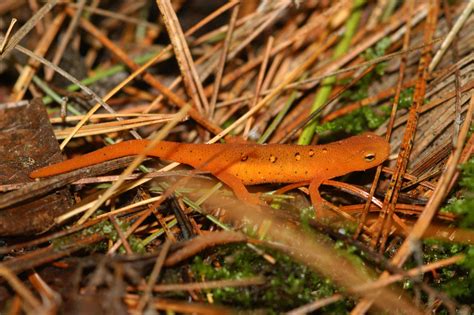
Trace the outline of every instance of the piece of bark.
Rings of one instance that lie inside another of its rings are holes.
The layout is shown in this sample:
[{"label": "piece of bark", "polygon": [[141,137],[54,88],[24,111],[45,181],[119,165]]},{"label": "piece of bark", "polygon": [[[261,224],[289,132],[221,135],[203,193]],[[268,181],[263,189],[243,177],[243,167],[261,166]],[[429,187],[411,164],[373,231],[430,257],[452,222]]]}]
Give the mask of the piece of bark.
[{"label": "piece of bark", "polygon": [[[0,184],[30,183],[34,181],[27,176],[32,170],[63,160],[45,109],[40,99],[35,99],[31,101],[23,101],[13,104],[0,105]],[[33,198],[28,194],[19,197],[15,207],[11,207],[0,210],[0,236],[27,235],[39,233],[48,230],[54,223],[54,218],[66,212],[72,204],[72,198],[67,188],[57,189],[54,193],[38,198]]]}]

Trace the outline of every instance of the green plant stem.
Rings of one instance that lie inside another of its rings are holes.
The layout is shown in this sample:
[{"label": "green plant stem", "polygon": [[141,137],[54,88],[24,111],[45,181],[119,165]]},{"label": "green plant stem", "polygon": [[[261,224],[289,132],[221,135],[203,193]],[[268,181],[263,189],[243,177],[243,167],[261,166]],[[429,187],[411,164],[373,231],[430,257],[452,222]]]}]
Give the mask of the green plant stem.
[{"label": "green plant stem", "polygon": [[[349,49],[353,37],[358,27],[362,11],[361,7],[365,4],[365,0],[354,0],[353,8],[352,12],[345,25],[345,31],[341,39],[335,49],[332,59],[334,60],[345,54]],[[325,104],[331,94],[333,85],[336,81],[336,76],[330,76],[323,80],[319,89],[316,95],[311,109],[311,113],[315,112]],[[298,140],[298,144],[302,145],[306,145],[310,144],[315,132],[317,125],[317,121],[313,121],[306,126],[303,131]]]}]

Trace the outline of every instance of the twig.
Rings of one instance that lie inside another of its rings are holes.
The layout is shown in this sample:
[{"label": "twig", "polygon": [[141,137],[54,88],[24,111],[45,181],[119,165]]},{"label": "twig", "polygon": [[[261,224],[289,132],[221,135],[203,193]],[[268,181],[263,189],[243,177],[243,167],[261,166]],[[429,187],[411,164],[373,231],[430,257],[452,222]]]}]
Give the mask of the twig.
[{"label": "twig", "polygon": [[142,312],[146,306],[150,299],[153,289],[153,287],[158,279],[159,275],[163,266],[170,247],[172,243],[167,239],[163,245],[161,249],[160,253],[156,260],[155,264],[148,280],[147,285],[144,292],[142,297],[139,302],[136,309],[138,312]]},{"label": "twig", "polygon": [[247,237],[243,234],[238,232],[226,231],[222,231],[218,232],[211,232],[198,236],[193,239],[186,241],[182,248],[169,255],[165,262],[165,266],[172,266],[188,258],[193,256],[199,252],[207,248],[221,244],[236,243],[241,243],[247,241]]},{"label": "twig", "polygon": [[129,255],[133,254],[133,250],[131,249],[130,245],[125,237],[122,229],[113,215],[109,215],[108,217],[110,221],[113,225],[117,232],[128,255],[129,253]]}]

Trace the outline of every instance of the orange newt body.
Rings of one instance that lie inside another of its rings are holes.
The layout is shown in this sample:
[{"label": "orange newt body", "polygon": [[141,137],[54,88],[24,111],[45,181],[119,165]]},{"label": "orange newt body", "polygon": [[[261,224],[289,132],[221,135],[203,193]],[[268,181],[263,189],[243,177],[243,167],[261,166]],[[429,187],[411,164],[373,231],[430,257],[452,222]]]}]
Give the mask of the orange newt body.
[{"label": "orange newt body", "polygon": [[[244,185],[250,185],[266,183],[292,183],[310,181],[310,194],[313,204],[321,202],[318,189],[322,181],[356,171],[365,170],[381,164],[389,155],[389,145],[386,140],[373,134],[364,134],[328,144],[303,146],[297,145],[273,144],[266,145],[252,144],[187,144],[163,141],[158,143],[147,155],[186,164],[203,171],[208,171],[230,187],[239,199],[253,203],[257,202],[255,198],[250,195]],[[121,157],[135,155],[142,153],[148,144],[149,140],[131,140],[109,146],[73,159],[39,169],[29,175],[33,178],[51,176]]]}]

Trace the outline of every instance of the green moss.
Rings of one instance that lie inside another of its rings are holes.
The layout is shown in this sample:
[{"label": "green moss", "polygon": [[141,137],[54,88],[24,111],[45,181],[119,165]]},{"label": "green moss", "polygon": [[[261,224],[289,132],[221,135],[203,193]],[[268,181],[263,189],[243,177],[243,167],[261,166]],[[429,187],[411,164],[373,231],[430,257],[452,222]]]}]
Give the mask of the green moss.
[{"label": "green moss", "polygon": [[[109,240],[114,242],[118,240],[119,236],[113,224],[109,221],[103,221],[71,235],[53,240],[52,243],[53,247],[59,250],[69,246],[86,237],[94,235],[102,235],[106,240],[90,245],[87,249],[93,252],[102,252],[107,250],[107,244]],[[132,234],[127,239],[131,248],[134,253],[145,253],[145,249],[140,239]],[[124,233],[130,226],[128,223],[117,220],[120,227]],[[119,253],[124,254],[126,253],[125,249],[122,244],[119,248]]]},{"label": "green moss", "polygon": [[[220,247],[217,254],[213,255],[214,261],[220,262],[215,266],[198,256],[194,258],[190,267],[197,281],[206,281],[228,279],[239,279],[257,276],[263,276],[268,279],[266,285],[237,288],[220,288],[207,291],[212,293],[214,300],[218,303],[229,305],[240,308],[264,308],[270,311],[277,312],[288,310],[323,297],[329,296],[335,293],[335,287],[327,280],[322,278],[303,265],[295,262],[289,257],[278,252],[268,251],[276,260],[276,264],[270,264],[254,251],[243,244]],[[347,313],[346,304],[342,302],[333,304],[324,309],[325,313]]]},{"label": "green moss", "polygon": [[[465,254],[465,259],[458,264],[449,266],[438,270],[435,277],[429,273],[425,274],[425,281],[429,280],[430,285],[454,298],[459,302],[464,304],[468,303],[472,303],[472,296],[474,292],[474,247],[460,244],[445,243],[440,241],[426,240],[423,247],[423,263],[429,263],[448,258],[458,254]],[[413,262],[406,266],[413,268],[416,266]]]},{"label": "green moss", "polygon": [[462,218],[459,222],[459,226],[465,228],[474,228],[474,211],[471,210],[474,209],[474,158],[471,158],[468,162],[461,167],[462,171],[462,175],[460,179],[459,184],[461,192],[461,198],[452,198],[447,206],[442,210],[449,212],[454,213]]},{"label": "green moss", "polygon": [[[424,258],[425,262],[429,262],[450,257],[457,254],[465,254],[465,259],[457,265],[449,266],[438,271],[439,276],[434,279],[434,283],[442,290],[462,303],[472,303],[472,297],[474,293],[474,246],[458,244],[444,243],[437,241],[425,241]],[[462,197],[456,198],[452,198],[449,203],[442,211],[451,212],[457,214],[460,218],[456,225],[465,229],[474,229],[474,199],[474,158],[471,158],[466,164],[462,166],[462,176],[459,182],[459,191],[456,193]]]},{"label": "green moss", "polygon": [[316,215],[316,213],[313,207],[311,206],[309,207],[301,208],[300,211],[300,218],[301,222],[304,227],[309,227],[309,220],[315,219]]},{"label": "green moss", "polygon": [[[391,110],[390,105],[383,105],[376,108],[365,106],[353,111],[350,113],[344,116],[331,121],[317,127],[317,131],[319,134],[334,133],[358,134],[367,130],[374,130],[380,126],[389,118]],[[398,108],[410,108],[413,98],[413,89],[409,88],[401,92],[400,98],[398,104]],[[365,95],[366,92],[363,87],[360,91],[350,96],[351,99],[361,97]],[[393,99],[389,102],[392,103]]]},{"label": "green moss", "polygon": [[[414,87],[411,87],[401,91],[398,104],[398,109],[409,109],[413,102]],[[393,97],[390,101],[390,103],[393,103]]]},{"label": "green moss", "polygon": [[374,112],[371,108],[365,107],[356,110],[347,115],[326,123],[317,127],[317,132],[320,134],[324,134],[329,132],[333,133],[337,133],[342,132],[349,134],[356,134],[360,133],[369,129],[375,129],[384,122],[386,118],[385,115],[379,115]]},{"label": "green moss", "polygon": [[[368,97],[369,95],[368,91],[370,86],[374,80],[380,79],[384,74],[386,66],[386,62],[382,62],[375,65],[373,70],[368,73],[363,77],[350,89],[344,92],[341,97],[341,102],[354,102],[359,101]],[[390,46],[390,41],[388,38],[384,38],[377,43],[374,48],[370,48],[365,51],[362,55],[364,59],[368,61],[373,60],[380,57],[384,55],[386,50]]]},{"label": "green moss", "polygon": [[[366,50],[363,54],[364,59],[368,60],[372,60],[382,56],[384,55],[388,47],[390,46],[391,42],[389,37],[385,37],[378,41],[374,47],[371,47]],[[382,62],[378,65],[383,64]]]},{"label": "green moss", "polygon": [[447,208],[449,212],[451,212],[461,216],[463,219],[459,222],[459,226],[465,228],[473,228],[474,224],[474,211],[467,211],[470,209],[474,209],[474,195],[472,190],[469,194],[471,194],[470,198],[455,199],[451,200]]},{"label": "green moss", "polygon": [[[390,104],[394,103],[392,98],[388,103],[380,106],[376,108],[365,106],[353,111],[346,115],[321,125],[317,126],[316,130],[318,134],[337,133],[358,134],[364,131],[376,129],[384,123],[390,116],[391,108]],[[340,103],[351,103],[360,101],[369,97],[369,89],[372,83],[376,80],[381,80],[387,63],[382,62],[376,65],[374,69],[362,78],[350,89],[344,92],[340,98]],[[386,38],[378,42],[374,48],[369,48],[364,52],[363,57],[367,60],[371,60],[383,56],[390,43],[390,39]],[[399,109],[409,108],[413,100],[413,88],[408,88],[401,92],[398,104]]]}]

